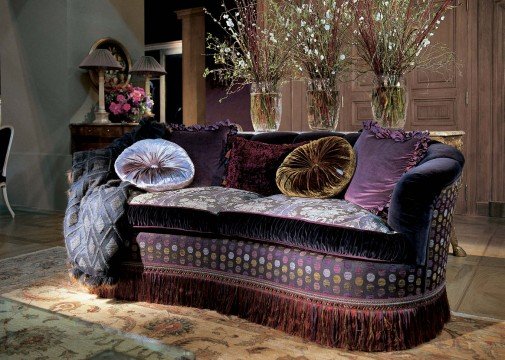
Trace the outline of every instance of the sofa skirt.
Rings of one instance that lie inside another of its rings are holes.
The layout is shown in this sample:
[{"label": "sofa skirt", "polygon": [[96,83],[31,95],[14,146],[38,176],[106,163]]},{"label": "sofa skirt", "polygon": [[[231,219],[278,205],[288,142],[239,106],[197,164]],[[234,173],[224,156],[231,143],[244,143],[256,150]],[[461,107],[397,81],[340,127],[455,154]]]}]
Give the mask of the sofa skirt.
[{"label": "sofa skirt", "polygon": [[221,239],[169,234],[139,233],[132,242],[128,260],[123,263],[120,270],[121,277],[116,287],[102,287],[95,290],[99,296],[131,301],[143,301],[171,305],[180,305],[215,310],[223,314],[237,316],[327,346],[359,351],[388,351],[408,349],[435,338],[451,316],[444,283],[429,291],[423,291],[425,272],[423,267],[407,264],[394,264],[344,258],[275,245],[243,240]]}]

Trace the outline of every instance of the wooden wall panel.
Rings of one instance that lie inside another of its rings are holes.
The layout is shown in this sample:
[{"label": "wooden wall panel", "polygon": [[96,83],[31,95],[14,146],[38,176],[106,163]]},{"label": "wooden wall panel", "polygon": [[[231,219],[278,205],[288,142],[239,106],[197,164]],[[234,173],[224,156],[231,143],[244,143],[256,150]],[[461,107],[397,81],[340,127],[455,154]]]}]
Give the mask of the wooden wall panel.
[{"label": "wooden wall panel", "polygon": [[[494,15],[493,52],[493,100],[493,125],[492,140],[493,144],[492,155],[492,163],[493,165],[491,190],[492,194],[491,201],[496,202],[505,203],[505,105],[505,0],[495,1]],[[502,205],[502,213],[504,212]]]},{"label": "wooden wall panel", "polygon": [[[505,47],[504,43],[505,27],[505,0],[454,0],[459,6],[447,15],[437,35],[433,40],[442,42],[456,53],[461,70],[451,66],[448,73],[442,74],[426,71],[415,71],[408,75],[409,103],[407,129],[453,130],[462,130],[466,132],[464,140],[464,153],[466,160],[463,183],[463,187],[458,205],[458,212],[463,213],[487,215],[490,207],[501,204],[505,207],[505,61]],[[361,129],[363,121],[372,118],[370,104],[371,84],[370,77],[364,76],[342,85],[343,106],[341,110],[338,130],[351,131]],[[280,130],[307,131],[306,86],[304,81],[295,80],[287,82],[283,89],[283,117]]]},{"label": "wooden wall panel", "polygon": [[477,70],[478,84],[478,100],[477,107],[479,111],[477,120],[479,125],[475,156],[476,166],[475,176],[479,176],[476,180],[477,185],[475,189],[476,195],[477,213],[483,215],[487,215],[487,208],[490,197],[491,182],[489,180],[492,173],[492,142],[490,137],[492,133],[493,75],[492,71],[493,43],[492,35],[493,33],[493,1],[479,1],[478,22],[478,37],[477,58],[478,66]]}]

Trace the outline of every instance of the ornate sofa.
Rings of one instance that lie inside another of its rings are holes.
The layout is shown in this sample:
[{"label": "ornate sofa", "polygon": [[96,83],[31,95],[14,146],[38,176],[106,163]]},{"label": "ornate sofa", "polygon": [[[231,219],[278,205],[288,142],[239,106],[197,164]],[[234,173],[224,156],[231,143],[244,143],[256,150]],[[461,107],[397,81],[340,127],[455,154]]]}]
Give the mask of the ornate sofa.
[{"label": "ornate sofa", "polygon": [[[291,198],[281,194],[265,197],[251,192],[221,187],[195,187],[163,193],[132,194],[128,201],[128,222],[134,229],[127,251],[123,251],[119,282],[115,287],[100,287],[97,291],[101,296],[133,301],[142,301],[207,308],[226,314],[232,314],[328,346],[367,351],[386,351],[407,349],[434,338],[449,319],[450,313],[445,287],[445,277],[452,217],[464,158],[457,149],[432,141],[421,162],[403,175],[395,187],[386,220],[342,199],[317,199]],[[353,145],[360,134],[278,132],[258,135],[242,134],[245,138],[268,143],[295,143],[332,135],[343,136]]]}]

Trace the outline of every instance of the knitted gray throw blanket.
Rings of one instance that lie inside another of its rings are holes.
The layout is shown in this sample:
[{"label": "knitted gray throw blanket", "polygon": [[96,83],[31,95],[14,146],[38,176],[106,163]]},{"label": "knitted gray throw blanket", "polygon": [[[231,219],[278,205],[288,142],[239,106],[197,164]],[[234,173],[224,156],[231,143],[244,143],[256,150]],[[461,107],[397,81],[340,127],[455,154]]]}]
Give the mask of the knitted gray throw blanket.
[{"label": "knitted gray throw blanket", "polygon": [[134,131],[116,140],[108,147],[104,149],[76,152],[73,157],[71,185],[69,191],[69,198],[64,220],[64,237],[71,268],[70,275],[74,278],[89,287],[94,288],[104,285],[113,285],[118,281],[117,265],[120,261],[121,251],[129,247],[130,231],[126,217],[127,200],[131,188],[130,184],[119,180],[114,169],[114,163],[116,159],[123,150],[135,142],[143,139],[164,137],[166,129],[163,125],[150,121],[142,121]]}]

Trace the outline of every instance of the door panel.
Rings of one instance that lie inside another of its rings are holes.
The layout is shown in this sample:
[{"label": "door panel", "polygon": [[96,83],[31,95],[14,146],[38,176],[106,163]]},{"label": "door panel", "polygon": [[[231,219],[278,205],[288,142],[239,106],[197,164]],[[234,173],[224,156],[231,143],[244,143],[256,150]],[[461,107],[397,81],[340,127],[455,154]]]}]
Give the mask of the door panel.
[{"label": "door panel", "polygon": [[[408,103],[406,129],[427,129],[433,131],[465,130],[467,111],[466,99],[467,85],[467,72],[464,67],[468,49],[468,39],[467,26],[468,18],[465,5],[461,5],[447,13],[445,19],[431,40],[431,42],[445,44],[448,50],[455,53],[459,66],[452,65],[442,72],[416,69],[406,76],[406,80],[408,92]],[[361,76],[343,86],[344,106],[339,126],[339,130],[359,130],[362,126],[363,121],[372,119],[372,113],[370,104],[372,87],[372,74]],[[459,197],[457,212],[466,212],[466,201],[463,192]],[[463,184],[463,189],[466,184],[466,175]]]},{"label": "door panel", "polygon": [[[409,99],[408,114],[406,128],[411,129],[450,130],[462,130],[464,125],[466,114],[465,104],[466,86],[467,81],[465,71],[459,71],[457,66],[451,64],[448,69],[441,72],[425,70],[415,70],[406,77]],[[370,104],[372,85],[372,75],[364,75],[357,78],[344,86],[343,94],[344,98],[344,108],[340,125],[340,130],[356,130],[362,127],[362,122],[372,118]],[[448,51],[453,51],[461,64],[466,55],[467,47],[466,25],[467,19],[465,6],[460,6],[447,13],[445,19],[431,41],[437,43],[445,44]]]}]

